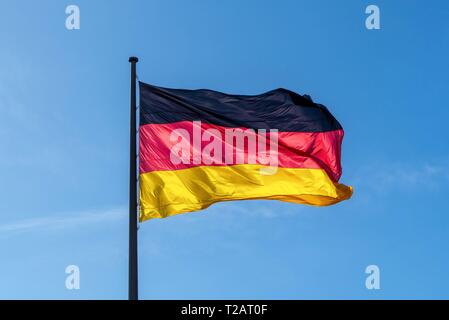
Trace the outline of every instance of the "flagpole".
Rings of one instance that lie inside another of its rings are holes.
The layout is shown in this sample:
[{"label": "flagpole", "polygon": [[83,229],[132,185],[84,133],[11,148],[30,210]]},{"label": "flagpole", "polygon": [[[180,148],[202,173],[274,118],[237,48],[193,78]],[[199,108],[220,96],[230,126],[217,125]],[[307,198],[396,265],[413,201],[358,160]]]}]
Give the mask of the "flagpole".
[{"label": "flagpole", "polygon": [[138,221],[137,214],[137,177],[136,162],[137,158],[136,147],[136,137],[137,133],[136,128],[136,114],[137,110],[136,105],[136,65],[138,61],[138,57],[130,57],[129,61],[131,64],[131,86],[130,109],[130,155],[129,178],[129,275],[128,300],[138,300],[138,259],[137,236]]}]

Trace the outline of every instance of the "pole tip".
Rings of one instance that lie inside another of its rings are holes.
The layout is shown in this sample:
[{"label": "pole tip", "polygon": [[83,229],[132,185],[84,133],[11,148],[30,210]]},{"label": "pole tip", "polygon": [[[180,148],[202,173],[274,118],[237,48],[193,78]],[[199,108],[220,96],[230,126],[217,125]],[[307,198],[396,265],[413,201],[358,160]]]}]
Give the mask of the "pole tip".
[{"label": "pole tip", "polygon": [[138,62],[138,58],[133,56],[129,58],[129,62],[131,63],[135,62],[136,64]]}]

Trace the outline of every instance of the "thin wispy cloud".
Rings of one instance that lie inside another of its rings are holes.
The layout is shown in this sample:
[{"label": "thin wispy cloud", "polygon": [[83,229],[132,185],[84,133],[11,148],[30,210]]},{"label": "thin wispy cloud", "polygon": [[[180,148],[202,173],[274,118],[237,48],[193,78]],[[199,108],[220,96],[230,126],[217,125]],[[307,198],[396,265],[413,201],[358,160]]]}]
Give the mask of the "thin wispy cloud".
[{"label": "thin wispy cloud", "polygon": [[352,180],[355,187],[367,188],[377,192],[384,193],[393,190],[410,190],[418,188],[437,189],[447,185],[449,182],[449,166],[447,161],[432,160],[428,162],[415,163],[411,161],[406,163],[388,162],[378,162],[374,164],[364,166],[354,171]]},{"label": "thin wispy cloud", "polygon": [[36,232],[47,231],[65,230],[78,227],[84,225],[90,225],[92,224],[121,219],[126,217],[126,210],[118,208],[103,210],[78,212],[78,213],[63,214],[65,216],[47,216],[36,218],[19,220],[0,224],[0,236],[5,236],[32,231]]}]

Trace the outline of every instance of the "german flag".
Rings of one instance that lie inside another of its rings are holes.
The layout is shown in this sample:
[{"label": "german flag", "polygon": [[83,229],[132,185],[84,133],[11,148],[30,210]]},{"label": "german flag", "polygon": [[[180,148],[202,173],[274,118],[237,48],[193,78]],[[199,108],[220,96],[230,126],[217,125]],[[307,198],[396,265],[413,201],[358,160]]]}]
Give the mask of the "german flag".
[{"label": "german flag", "polygon": [[317,206],[331,205],[350,198],[352,194],[352,188],[338,183],[341,173],[341,146],[344,133],[342,127],[325,106],[315,103],[309,98],[285,89],[278,89],[258,95],[231,95],[205,89],[197,90],[167,89],[139,82],[140,94],[139,160],[140,168],[140,221],[204,209],[216,202],[251,199],[270,199]]}]

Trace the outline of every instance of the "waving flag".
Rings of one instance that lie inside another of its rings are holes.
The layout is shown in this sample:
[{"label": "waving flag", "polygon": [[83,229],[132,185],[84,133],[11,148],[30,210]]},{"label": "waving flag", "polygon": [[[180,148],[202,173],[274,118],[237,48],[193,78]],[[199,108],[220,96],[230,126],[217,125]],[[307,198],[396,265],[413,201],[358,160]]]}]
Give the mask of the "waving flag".
[{"label": "waving flag", "polygon": [[140,82],[140,125],[139,129],[140,195],[140,220],[165,217],[206,208],[215,202],[250,199],[270,199],[319,206],[331,205],[352,197],[352,188],[338,183],[341,173],[341,146],[344,133],[340,124],[324,106],[313,102],[308,98],[284,89],[278,89],[254,96],[230,95],[210,90],[186,90],[162,88]]}]

